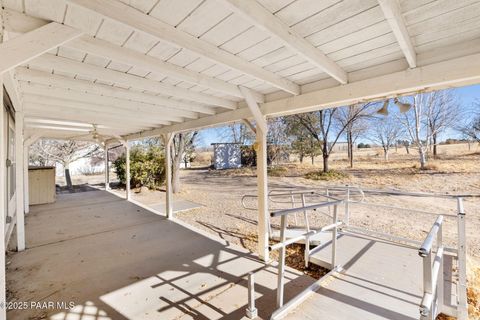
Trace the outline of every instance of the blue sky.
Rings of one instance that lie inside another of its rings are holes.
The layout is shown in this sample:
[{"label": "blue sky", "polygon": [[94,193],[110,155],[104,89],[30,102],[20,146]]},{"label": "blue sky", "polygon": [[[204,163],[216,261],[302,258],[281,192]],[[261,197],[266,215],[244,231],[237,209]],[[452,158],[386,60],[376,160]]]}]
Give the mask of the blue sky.
[{"label": "blue sky", "polygon": [[[480,101],[480,85],[471,85],[473,86],[468,86],[454,89],[459,102],[464,108],[470,108],[475,101],[476,100]],[[200,131],[200,134],[198,142],[198,146],[202,147],[206,147],[215,142],[229,142],[225,141],[224,132],[222,128],[208,128]]]}]

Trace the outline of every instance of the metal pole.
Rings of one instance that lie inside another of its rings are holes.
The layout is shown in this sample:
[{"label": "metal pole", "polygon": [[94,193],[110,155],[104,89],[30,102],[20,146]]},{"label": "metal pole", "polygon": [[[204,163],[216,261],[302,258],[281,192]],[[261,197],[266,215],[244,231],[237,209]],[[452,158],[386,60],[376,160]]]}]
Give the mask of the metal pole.
[{"label": "metal pole", "polygon": [[350,225],[349,224],[349,211],[350,193],[350,188],[351,187],[347,186],[347,193],[345,205],[345,221],[344,221],[346,226]]},{"label": "metal pole", "polygon": [[[436,311],[433,316],[442,312],[444,303],[444,265],[443,256],[441,257],[437,281],[436,286],[437,286],[436,293],[436,299],[433,300],[437,302]],[[437,238],[437,253],[443,245],[443,224],[441,224],[438,231]]]},{"label": "metal pole", "polygon": [[[306,269],[309,265],[309,261],[310,243],[310,237],[311,236],[307,235],[305,241],[304,259]],[[307,209],[302,212],[304,213],[304,217],[306,229],[307,232],[310,232],[310,227],[307,213]],[[302,207],[304,207],[304,209],[306,205],[305,196],[303,193],[301,196],[302,203]]]},{"label": "metal pole", "polygon": [[[431,251],[424,257],[423,258],[423,281],[424,293],[428,293],[428,294],[432,295],[433,291],[432,282],[432,255]],[[432,316],[433,312],[432,307],[433,303],[428,306],[429,313],[427,314],[420,314],[422,315],[422,319],[433,319]]]},{"label": "metal pole", "polygon": [[[326,192],[326,194],[327,198],[326,198],[327,200],[325,201],[329,202],[329,197],[328,199],[329,195],[329,190],[327,187]],[[328,213],[331,214],[331,210],[329,205],[328,208]]]},{"label": "metal pole", "polygon": [[463,205],[463,198],[457,198],[458,214],[458,256],[458,264],[459,282],[457,286],[458,304],[458,312],[457,316],[458,320],[466,320],[468,316],[467,295],[467,278],[466,271],[467,273],[466,260],[466,241],[465,218],[465,211]]},{"label": "metal pole", "polygon": [[255,299],[254,278],[254,274],[255,273],[251,272],[248,275],[248,307],[246,311],[246,315],[249,319],[253,319],[257,318],[258,314],[258,310],[255,306]]},{"label": "metal pole", "polygon": [[[332,268],[333,270],[336,266],[336,254],[337,240],[337,236],[338,226],[336,225],[335,226],[332,232]],[[334,206],[333,221],[334,222],[332,223],[337,224],[338,220],[338,206],[336,203]]]},{"label": "metal pole", "polygon": [[[278,268],[277,291],[277,308],[283,307],[284,285],[285,260],[286,250],[285,245],[280,250],[278,261]],[[287,215],[282,215],[281,218],[280,241],[280,242],[284,242],[286,239],[286,235]]]},{"label": "metal pole", "polygon": [[[290,191],[291,195],[291,207],[294,208],[295,208],[295,198],[292,191]],[[294,218],[295,226],[298,226],[297,214],[295,212],[294,214]]]}]

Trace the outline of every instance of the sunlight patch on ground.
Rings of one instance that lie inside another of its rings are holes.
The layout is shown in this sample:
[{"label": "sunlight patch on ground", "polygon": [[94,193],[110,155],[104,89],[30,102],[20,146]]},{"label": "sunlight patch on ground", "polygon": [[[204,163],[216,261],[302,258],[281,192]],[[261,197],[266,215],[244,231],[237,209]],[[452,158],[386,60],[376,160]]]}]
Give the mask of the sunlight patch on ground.
[{"label": "sunlight patch on ground", "polygon": [[50,317],[51,320],[112,320],[107,314],[106,312],[100,309],[91,301],[87,301],[84,305],[77,305],[69,310],[67,311],[56,314]]}]

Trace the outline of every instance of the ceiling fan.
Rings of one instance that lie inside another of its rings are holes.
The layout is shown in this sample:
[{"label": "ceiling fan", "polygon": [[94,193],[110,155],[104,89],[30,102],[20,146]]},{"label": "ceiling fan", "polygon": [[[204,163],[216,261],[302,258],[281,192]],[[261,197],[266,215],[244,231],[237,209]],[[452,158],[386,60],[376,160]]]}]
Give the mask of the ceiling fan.
[{"label": "ceiling fan", "polygon": [[109,138],[111,137],[107,135],[104,135],[98,132],[98,126],[95,124],[91,124],[93,128],[92,130],[91,130],[86,134],[74,136],[67,138],[67,140],[83,140],[81,139],[89,140],[93,140],[99,143],[102,143]]}]

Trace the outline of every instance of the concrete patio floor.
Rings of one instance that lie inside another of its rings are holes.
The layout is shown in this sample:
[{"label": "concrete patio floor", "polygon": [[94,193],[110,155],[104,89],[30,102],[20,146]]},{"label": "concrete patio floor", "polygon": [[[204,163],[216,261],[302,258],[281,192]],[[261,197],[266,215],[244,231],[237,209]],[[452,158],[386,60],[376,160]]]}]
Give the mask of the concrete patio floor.
[{"label": "concrete patio floor", "polygon": [[[105,191],[91,191],[80,193],[59,195],[55,204],[34,206],[26,219],[27,251],[10,254],[7,258],[7,285],[11,301],[34,301],[75,302],[75,307],[68,309],[42,309],[12,310],[7,313],[8,319],[240,319],[245,315],[247,300],[246,278],[249,272],[256,271],[257,306],[261,318],[267,319],[275,307],[276,281],[276,269],[265,265],[245,249],[230,246],[221,240],[195,231],[176,221],[170,221],[145,209]],[[287,272],[286,301],[314,280],[296,271],[288,268]]]}]

